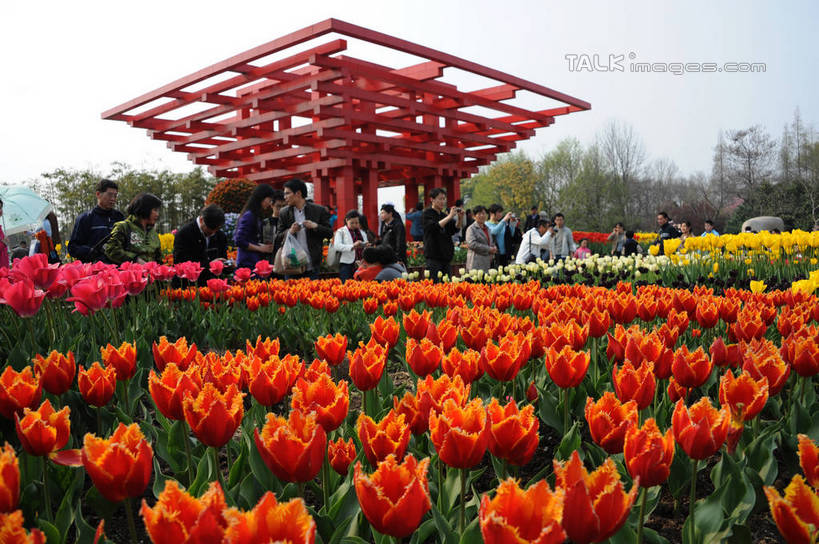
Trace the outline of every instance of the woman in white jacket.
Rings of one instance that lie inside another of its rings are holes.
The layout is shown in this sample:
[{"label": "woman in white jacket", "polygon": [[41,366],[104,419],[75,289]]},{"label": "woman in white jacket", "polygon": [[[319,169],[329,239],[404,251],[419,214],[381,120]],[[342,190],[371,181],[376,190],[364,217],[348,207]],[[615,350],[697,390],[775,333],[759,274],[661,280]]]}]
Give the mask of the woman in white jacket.
[{"label": "woman in white jacket", "polygon": [[352,278],[357,267],[362,258],[362,253],[364,248],[369,242],[367,235],[364,231],[360,229],[359,214],[356,210],[351,210],[345,216],[345,226],[338,229],[335,233],[333,245],[340,254],[339,263],[339,275],[342,282]]}]

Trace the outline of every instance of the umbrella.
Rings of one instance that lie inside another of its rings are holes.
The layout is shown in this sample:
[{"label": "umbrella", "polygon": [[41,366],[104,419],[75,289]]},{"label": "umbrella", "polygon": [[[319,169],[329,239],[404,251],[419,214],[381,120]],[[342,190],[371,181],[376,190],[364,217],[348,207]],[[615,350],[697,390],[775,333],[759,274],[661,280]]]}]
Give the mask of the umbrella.
[{"label": "umbrella", "polygon": [[23,186],[0,186],[0,198],[3,202],[3,214],[0,218],[6,236],[27,231],[37,230],[47,215],[53,211],[52,205],[32,190]]}]

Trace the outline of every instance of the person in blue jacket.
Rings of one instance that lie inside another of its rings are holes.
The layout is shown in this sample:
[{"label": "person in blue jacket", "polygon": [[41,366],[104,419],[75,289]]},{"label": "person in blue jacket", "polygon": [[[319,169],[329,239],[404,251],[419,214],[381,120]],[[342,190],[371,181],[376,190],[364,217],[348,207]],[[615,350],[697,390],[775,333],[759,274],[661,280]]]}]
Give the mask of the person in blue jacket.
[{"label": "person in blue jacket", "polygon": [[414,241],[422,243],[424,236],[422,216],[424,208],[423,203],[419,201],[415,206],[415,210],[406,214],[406,219],[411,222],[410,233]]},{"label": "person in blue jacket", "polygon": [[113,180],[103,179],[97,185],[95,193],[97,200],[97,205],[92,210],[82,213],[76,220],[67,248],[70,256],[83,262],[107,261],[103,248],[105,243],[108,239],[115,223],[122,221],[126,218],[119,210],[115,209],[118,193],[118,186]]},{"label": "person in blue jacket", "polygon": [[506,238],[506,228],[509,224],[509,221],[515,216],[511,211],[503,216],[503,208],[498,204],[493,204],[488,208],[490,218],[486,223],[490,233],[495,238],[497,247],[497,253],[495,256],[496,266],[505,266],[509,264],[510,256],[508,250],[505,246]]},{"label": "person in blue jacket", "polygon": [[234,242],[238,249],[236,267],[241,268],[248,268],[253,269],[259,260],[266,259],[274,250],[274,243],[263,243],[262,239],[263,233],[263,221],[265,214],[272,209],[275,193],[274,188],[267,184],[259,184],[252,192],[241,212],[234,234]]}]

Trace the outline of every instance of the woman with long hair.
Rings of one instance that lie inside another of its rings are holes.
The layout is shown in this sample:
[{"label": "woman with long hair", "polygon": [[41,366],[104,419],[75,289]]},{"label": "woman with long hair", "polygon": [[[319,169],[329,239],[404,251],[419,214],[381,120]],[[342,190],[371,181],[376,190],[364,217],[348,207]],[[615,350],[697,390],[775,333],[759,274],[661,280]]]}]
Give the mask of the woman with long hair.
[{"label": "woman with long hair", "polygon": [[258,261],[267,258],[274,250],[274,244],[262,242],[264,216],[271,211],[276,193],[273,187],[267,184],[259,184],[253,190],[241,212],[234,234],[234,242],[238,248],[236,267],[240,268],[244,267],[253,269]]}]

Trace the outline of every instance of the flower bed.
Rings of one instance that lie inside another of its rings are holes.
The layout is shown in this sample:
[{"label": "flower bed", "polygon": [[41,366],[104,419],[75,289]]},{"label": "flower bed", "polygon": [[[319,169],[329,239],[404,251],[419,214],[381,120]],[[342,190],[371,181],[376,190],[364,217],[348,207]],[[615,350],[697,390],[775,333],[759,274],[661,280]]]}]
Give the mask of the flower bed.
[{"label": "flower bed", "polygon": [[517,284],[302,281],[217,281],[209,287],[170,289],[166,282],[178,272],[193,282],[194,270],[163,267],[50,266],[36,258],[20,261],[8,279],[0,279],[2,356],[8,362],[0,378],[0,427],[8,444],[0,454],[0,522],[5,530],[43,531],[51,541],[93,541],[98,519],[107,519],[104,529],[121,536],[133,514],[135,530],[159,542],[174,534],[183,541],[203,531],[228,543],[265,541],[380,542],[406,538],[413,542],[509,542],[513,535],[526,541],[636,541],[639,531],[648,542],[762,541],[776,522],[787,536],[810,530],[810,504],[815,504],[817,416],[814,376],[819,372],[819,305],[816,296],[799,289],[754,292],[727,287],[717,294],[711,288],[676,289],[619,282],[613,289],[575,284],[544,286],[535,280]]}]

